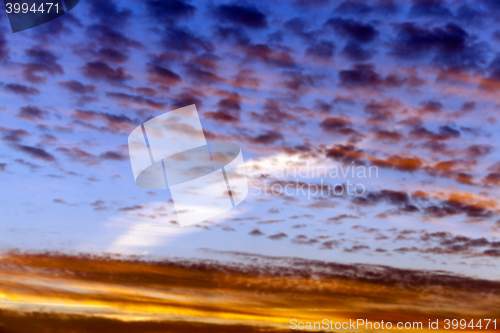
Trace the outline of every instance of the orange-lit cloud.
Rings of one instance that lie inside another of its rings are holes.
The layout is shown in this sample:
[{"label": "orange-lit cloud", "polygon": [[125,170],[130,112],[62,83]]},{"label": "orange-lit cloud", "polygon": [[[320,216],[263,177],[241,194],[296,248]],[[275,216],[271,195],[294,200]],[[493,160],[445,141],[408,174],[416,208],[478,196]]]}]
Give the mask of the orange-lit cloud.
[{"label": "orange-lit cloud", "polygon": [[31,254],[9,253],[2,257],[0,263],[0,332],[7,332],[208,332],[289,332],[292,317],[303,322],[327,319],[340,322],[358,319],[396,323],[400,321],[423,322],[425,332],[428,320],[462,318],[468,319],[493,318],[500,303],[498,282],[494,282],[428,272],[403,270],[379,266],[355,265],[343,265],[289,258],[273,258],[245,255],[253,264],[223,264],[213,261],[144,261],[139,258],[101,257],[53,254]]}]

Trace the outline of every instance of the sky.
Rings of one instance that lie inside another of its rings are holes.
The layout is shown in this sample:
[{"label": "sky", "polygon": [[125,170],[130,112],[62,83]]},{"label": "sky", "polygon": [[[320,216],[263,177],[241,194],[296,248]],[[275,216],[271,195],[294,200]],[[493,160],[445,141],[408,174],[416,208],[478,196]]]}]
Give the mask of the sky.
[{"label": "sky", "polygon": [[[500,234],[499,204],[500,162],[498,126],[500,71],[499,5],[493,1],[342,1],[315,0],[231,2],[199,1],[94,1],[81,1],[71,12],[43,25],[13,34],[6,15],[0,16],[0,118],[0,198],[1,220],[0,245],[1,251],[136,256],[146,261],[168,258],[241,262],[236,253],[347,264],[366,264],[423,271],[443,271],[465,277],[490,280],[499,280]],[[234,142],[241,147],[249,183],[249,196],[233,210],[195,226],[180,228],[169,190],[145,190],[135,185],[128,154],[127,139],[133,129],[155,116],[195,103],[208,142]],[[335,193],[319,190],[335,188]]]},{"label": "sky", "polygon": [[[496,332],[495,323],[491,318],[497,318],[499,281],[485,281],[433,272],[419,272],[388,267],[373,268],[369,265],[346,265],[299,259],[269,257],[257,255],[237,254],[244,264],[230,265],[217,261],[200,260],[170,261],[147,261],[109,256],[74,256],[42,253],[32,254],[11,253],[1,257],[2,271],[0,281],[1,291],[0,330],[10,333],[55,332],[174,332],[178,333],[217,332],[296,332],[290,324],[296,318],[296,327],[306,327],[308,322],[322,328],[321,332],[374,332],[361,321],[358,330],[349,323],[361,319],[375,327],[383,321],[385,327],[413,327],[407,331],[430,332],[449,332],[453,326],[461,330]],[[438,323],[430,331],[429,322]],[[462,319],[453,324],[450,319]],[[341,326],[348,329],[334,329]]]}]

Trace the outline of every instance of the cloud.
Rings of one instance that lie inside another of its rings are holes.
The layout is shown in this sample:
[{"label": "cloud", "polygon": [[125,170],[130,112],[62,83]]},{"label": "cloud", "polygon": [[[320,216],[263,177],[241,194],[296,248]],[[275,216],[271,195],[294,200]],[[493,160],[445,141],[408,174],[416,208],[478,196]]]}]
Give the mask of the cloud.
[{"label": "cloud", "polygon": [[185,65],[186,75],[194,82],[210,85],[227,82],[228,80],[218,75],[214,72],[205,68],[194,63],[190,63]]},{"label": "cloud", "polygon": [[[116,114],[105,112],[100,112],[87,110],[83,110],[77,109],[71,116],[76,124],[96,130],[110,132],[114,133],[122,131],[129,131],[135,127],[140,123],[136,120],[132,119],[127,116],[123,114]],[[103,126],[97,126],[96,121],[103,123]]]},{"label": "cloud", "polygon": [[59,85],[70,91],[74,93],[81,94],[91,94],[95,92],[95,86],[82,84],[81,82],[74,80],[69,80],[71,81],[60,82]]},{"label": "cloud", "polygon": [[303,73],[299,71],[285,71],[281,74],[285,79],[282,83],[293,95],[298,96],[302,95],[308,92],[310,88],[318,86],[320,81],[324,80],[324,76],[307,74]]},{"label": "cloud", "polygon": [[[221,252],[205,250],[213,255],[230,255],[234,262],[188,259],[148,261],[138,258],[108,254],[100,256],[84,255],[66,255],[55,253],[7,253],[2,256],[3,275],[0,281],[3,293],[0,320],[3,331],[15,327],[19,333],[27,333],[42,330],[49,333],[65,331],[78,332],[148,332],[170,330],[181,333],[213,332],[246,333],[261,331],[284,333],[283,324],[291,321],[282,312],[307,313],[302,321],[316,321],[320,318],[328,318],[336,322],[348,321],[361,305],[365,309],[364,317],[375,322],[381,317],[394,322],[402,320],[393,310],[402,307],[408,309],[405,320],[425,323],[429,320],[428,311],[433,311],[432,320],[444,320],[450,311],[462,317],[473,311],[480,311],[483,317],[493,317],[495,307],[486,300],[497,295],[499,282],[459,276],[443,271],[438,272],[400,269],[383,266],[355,264],[350,265],[289,257],[272,257],[240,252]],[[455,298],[457,287],[468,302],[457,308]],[[433,298],[432,304],[418,304],[414,299]],[[356,251],[367,250],[365,245],[357,245],[347,249]],[[340,301],[344,310],[340,313],[332,310]],[[326,302],[324,307],[313,307],[320,299]],[[237,300],[246,299],[244,306]],[[89,312],[88,304],[94,305]],[[206,290],[214,291],[208,296]]]},{"label": "cloud", "polygon": [[363,48],[360,44],[353,41],[349,41],[342,50],[341,53],[344,56],[348,59],[354,61],[361,62],[366,61],[372,57],[374,53],[373,51],[367,50]]},{"label": "cloud", "polygon": [[106,151],[98,156],[104,160],[121,161],[127,160],[129,158],[126,155],[118,151]]},{"label": "cloud", "polygon": [[36,147],[18,144],[17,143],[14,147],[14,148],[21,152],[22,152],[34,158],[50,162],[56,161],[56,158],[51,154],[45,150],[46,149]]},{"label": "cloud", "polygon": [[[92,332],[92,328],[113,333],[124,331],[131,333],[156,332],[159,331],[172,330],[178,333],[189,333],[218,332],[223,331],[229,333],[250,333],[255,331],[255,326],[247,324],[231,324],[205,323],[201,324],[181,320],[177,321],[149,321],[144,319],[131,321],[95,316],[77,315],[48,314],[43,312],[34,312],[27,314],[20,313],[3,309],[0,313],[1,327],[23,327],[22,331],[17,332],[24,333],[39,331],[44,329],[49,333],[64,331],[71,331],[77,333]],[[270,332],[277,333],[283,333],[287,331],[279,328],[271,328],[264,325],[256,329],[265,329]],[[49,327],[49,331],[45,329]]]},{"label": "cloud", "polygon": [[260,230],[256,229],[253,230],[248,234],[254,236],[259,236],[264,235]]},{"label": "cloud", "polygon": [[106,92],[106,96],[121,102],[123,105],[128,106],[136,105],[142,107],[148,107],[156,109],[162,109],[166,107],[165,103],[158,102],[148,98],[138,95],[132,95],[120,92]]},{"label": "cloud", "polygon": [[305,235],[301,234],[292,239],[292,243],[294,244],[301,245],[314,245],[320,242],[319,241],[319,240],[313,238],[309,238]]},{"label": "cloud", "polygon": [[[121,32],[119,27],[111,25],[107,22],[103,24],[96,24],[90,25],[87,29],[87,33],[92,40],[99,42],[100,48],[94,51],[92,45],[89,45],[86,50],[91,54],[98,57],[106,57],[106,49],[109,57],[109,50],[114,50],[114,52],[122,52],[126,51],[130,48],[137,48],[141,46],[139,42],[129,38],[122,32]],[[112,58],[116,59],[116,55]]]},{"label": "cloud", "polygon": [[183,107],[187,105],[191,105],[194,104],[198,107],[201,107],[203,104],[203,100],[199,97],[204,97],[204,96],[203,92],[191,89],[187,89],[187,90],[182,91],[176,95],[171,99],[171,105],[177,107]]},{"label": "cloud", "polygon": [[94,155],[88,152],[76,147],[68,148],[64,147],[60,147],[55,150],[62,153],[73,161],[80,163],[82,163],[88,165],[95,165],[100,163],[99,159]]},{"label": "cloud", "polygon": [[35,46],[25,50],[25,54],[27,55],[31,62],[23,64],[23,75],[26,80],[32,83],[38,83],[45,82],[46,78],[45,76],[40,76],[39,73],[43,73],[48,75],[63,74],[65,73],[61,65],[57,61],[58,57],[50,51],[46,49],[41,47]]},{"label": "cloud", "polygon": [[66,12],[64,20],[54,20],[50,21],[38,26],[32,32],[35,38],[46,43],[47,42],[55,40],[59,40],[66,34],[70,34],[73,32],[72,28],[82,28],[83,25],[78,17],[74,16],[72,12]]},{"label": "cloud", "polygon": [[28,106],[24,107],[21,107],[17,117],[30,121],[34,121],[41,120],[45,119],[48,113],[49,112],[40,109],[40,108],[33,106]]},{"label": "cloud", "polygon": [[309,32],[306,32],[306,28],[307,24],[302,18],[298,17],[289,20],[284,23],[284,28],[288,31],[297,36],[303,38],[306,42],[308,39],[312,39],[314,38],[314,34]]},{"label": "cloud", "polygon": [[329,60],[333,58],[336,48],[335,44],[333,42],[325,40],[321,40],[317,42],[316,42],[311,45],[306,49],[306,53],[307,55],[326,60]]},{"label": "cloud", "polygon": [[345,19],[337,17],[338,18],[331,18],[325,22],[324,26],[331,28],[338,34],[343,37],[349,38],[359,43],[367,43],[373,41],[379,34],[378,30],[370,24],[365,24],[359,23],[351,19]]},{"label": "cloud", "polygon": [[214,112],[208,112],[204,115],[209,119],[211,119],[223,123],[235,123],[239,122],[240,118],[241,106],[241,102],[242,98],[238,93],[225,91],[220,91],[216,94],[223,96],[217,103],[218,110]]},{"label": "cloud", "polygon": [[395,25],[396,37],[392,45],[391,54],[398,58],[409,59],[417,59],[427,55],[432,55],[435,64],[442,67],[447,70],[454,70],[475,69],[485,62],[485,57],[487,52],[487,48],[484,43],[476,42],[463,28],[458,25],[450,23],[443,26],[431,28],[424,28],[412,22],[407,22]]},{"label": "cloud", "polygon": [[180,83],[182,80],[180,76],[176,73],[167,68],[154,64],[150,63],[148,66],[148,73],[150,76],[150,82],[155,83],[169,85],[174,85]]},{"label": "cloud", "polygon": [[283,140],[284,136],[280,133],[276,131],[271,130],[264,133],[260,134],[255,137],[251,138],[251,142],[264,145],[267,145],[275,143],[276,141]]},{"label": "cloud", "polygon": [[114,1],[108,1],[104,4],[97,0],[91,0],[90,3],[92,10],[92,15],[98,19],[103,23],[108,24],[111,26],[118,26],[120,27],[127,23],[129,19],[133,14],[132,10],[128,8],[121,9],[116,5]]},{"label": "cloud", "polygon": [[386,15],[388,13],[392,14],[396,14],[399,9],[396,3],[392,0],[387,0],[375,1],[368,3],[364,1],[354,0],[346,0],[341,3],[336,7],[334,11],[335,13],[344,14],[350,15],[361,16],[367,15],[375,13],[382,13]]},{"label": "cloud", "polygon": [[500,83],[500,55],[497,55],[490,63],[487,68],[489,73],[486,77],[481,80],[479,87],[483,90],[493,92],[497,90]]},{"label": "cloud", "polygon": [[370,64],[356,64],[350,69],[340,71],[339,74],[340,85],[341,85],[347,88],[364,88],[369,89],[392,88],[400,88],[405,83],[405,79],[392,74],[386,76],[385,78],[375,71],[375,67]]},{"label": "cloud", "polygon": [[425,208],[424,212],[428,215],[439,218],[443,218],[443,217],[461,214],[464,214],[469,217],[474,218],[489,218],[494,216],[495,214],[493,211],[481,206],[460,201],[461,200],[446,200],[437,205],[431,205]]},{"label": "cloud", "polygon": [[419,109],[420,112],[425,113],[437,113],[441,111],[443,107],[443,106],[440,102],[436,101],[429,100],[420,103],[421,107],[421,109]]},{"label": "cloud", "polygon": [[31,136],[32,135],[25,130],[21,129],[14,129],[2,127],[0,127],[0,132],[3,134],[2,139],[3,141],[16,143],[19,142],[23,141],[24,138]]},{"label": "cloud", "polygon": [[417,139],[424,139],[438,141],[443,140],[447,140],[460,137],[461,134],[460,131],[454,129],[448,126],[439,126],[439,132],[437,133],[430,131],[422,126],[420,126],[413,129],[410,133],[410,137]]},{"label": "cloud", "polygon": [[25,96],[36,95],[40,94],[39,90],[35,88],[20,84],[6,84],[4,87],[5,90],[12,93]]},{"label": "cloud", "polygon": [[136,206],[127,207],[123,207],[118,209],[118,211],[123,211],[125,212],[130,211],[139,210],[143,209],[143,206],[139,205],[134,205]]},{"label": "cloud", "polygon": [[273,47],[269,45],[260,43],[261,44],[254,44],[246,43],[238,46],[242,51],[245,55],[248,61],[255,60],[261,61],[268,65],[272,67],[285,68],[293,68],[297,66],[295,59],[291,56],[289,50],[278,47]]},{"label": "cloud", "polygon": [[324,8],[324,7],[329,5],[330,4],[330,0],[293,0],[293,5],[299,9],[304,10],[314,10],[320,8]]},{"label": "cloud", "polygon": [[494,186],[500,185],[500,173],[497,172],[493,172],[486,175],[487,176],[483,178],[482,183],[490,185],[496,185]]},{"label": "cloud", "polygon": [[275,234],[267,237],[270,239],[275,240],[279,240],[289,237],[286,234],[281,232],[282,233],[280,233]]},{"label": "cloud", "polygon": [[162,24],[190,18],[196,13],[197,8],[189,3],[190,2],[179,0],[166,1],[156,0],[149,0],[145,3],[147,4],[150,15],[156,18]]},{"label": "cloud", "polygon": [[287,121],[296,120],[296,116],[287,110],[287,106],[278,102],[278,101],[271,99],[266,99],[264,104],[262,113],[254,112],[250,113],[252,118],[263,124],[279,124]]},{"label": "cloud", "polygon": [[410,198],[407,193],[400,191],[386,190],[382,190],[378,192],[367,193],[366,197],[362,197],[354,198],[354,202],[365,205],[373,205],[382,201],[385,201],[391,204],[400,206],[409,204]]},{"label": "cloud", "polygon": [[371,116],[368,120],[369,123],[378,124],[386,122],[394,118],[394,112],[397,111],[400,106],[400,102],[389,99],[385,101],[381,102],[372,101],[366,104],[364,108],[365,112]]},{"label": "cloud", "polygon": [[4,61],[9,59],[9,50],[6,38],[5,39],[5,34],[1,33],[3,34],[0,34],[0,60]]},{"label": "cloud", "polygon": [[377,140],[386,141],[398,141],[402,140],[403,136],[402,134],[395,131],[379,130],[376,131],[375,136]]},{"label": "cloud", "polygon": [[358,252],[363,250],[367,250],[371,248],[370,247],[365,245],[356,245],[349,248],[344,248],[344,252]]},{"label": "cloud", "polygon": [[202,36],[197,34],[186,28],[185,28],[175,26],[168,29],[164,32],[163,39],[163,43],[165,48],[169,50],[173,50],[176,52],[187,52],[196,53],[204,51],[207,52],[213,52],[215,49],[214,45],[210,41],[210,40]]},{"label": "cloud", "polygon": [[490,145],[486,144],[473,144],[468,147],[466,151],[468,155],[469,155],[473,157],[478,157],[485,156],[489,154],[493,151],[494,147]]},{"label": "cloud", "polygon": [[25,166],[29,168],[31,172],[35,172],[42,167],[38,165],[31,162],[28,162],[22,159],[15,159],[14,162],[16,162],[18,164]]},{"label": "cloud", "polygon": [[398,238],[405,239],[402,234],[414,234],[418,235],[418,240],[424,243],[419,247],[415,246],[407,247],[409,246],[394,249],[394,251],[403,254],[411,252],[415,252],[425,254],[452,255],[466,257],[493,257],[498,256],[497,249],[500,245],[500,243],[495,241],[492,242],[483,237],[479,238],[473,238],[441,231],[437,232],[428,232],[424,230],[419,231],[405,230],[398,235]]},{"label": "cloud", "polygon": [[345,219],[359,219],[359,217],[354,215],[348,214],[342,214],[337,216],[328,218],[328,221],[333,222],[339,222]]},{"label": "cloud", "polygon": [[205,113],[206,117],[209,119],[211,119],[221,123],[235,123],[239,122],[239,115],[234,115],[229,112],[221,110],[217,110],[219,111]]},{"label": "cloud", "polygon": [[96,61],[92,62],[88,62],[84,65],[83,70],[83,75],[90,79],[106,81],[110,83],[121,83],[132,78],[133,77],[125,73],[124,68],[120,67],[114,68],[111,67],[107,64],[101,61]]},{"label": "cloud", "polygon": [[448,5],[444,1],[438,0],[414,0],[411,8],[409,14],[411,16],[426,16],[447,17],[451,17],[452,15]]},{"label": "cloud", "polygon": [[254,71],[250,69],[242,69],[235,75],[233,80],[235,86],[246,87],[256,88],[260,86],[260,82],[259,78],[255,75],[255,71]]},{"label": "cloud", "polygon": [[323,120],[320,125],[324,132],[335,134],[346,135],[360,134],[352,128],[352,122],[346,117],[328,117]]},{"label": "cloud", "polygon": [[125,62],[128,60],[128,56],[126,53],[119,50],[115,48],[109,47],[103,47],[94,52],[93,51],[93,56],[104,62],[121,63]]},{"label": "cloud", "polygon": [[347,0],[349,1],[344,1],[338,5],[335,9],[335,13],[362,15],[371,13],[373,9],[370,5],[364,2],[360,1],[355,1]]},{"label": "cloud", "polygon": [[254,6],[250,5],[228,4],[226,5],[220,5],[216,7],[213,12],[216,17],[222,22],[229,22],[238,26],[244,26],[248,28],[255,29],[261,29],[267,27],[267,20],[266,15]]},{"label": "cloud", "polygon": [[[311,256],[324,257],[324,248],[354,259],[375,257],[388,263],[414,259],[421,268],[434,259],[433,268],[453,254],[449,267],[466,272],[457,261],[491,263],[498,250],[484,230],[498,231],[498,208],[487,201],[498,201],[495,189],[500,183],[500,169],[487,167],[500,160],[495,129],[498,99],[494,96],[500,82],[497,33],[494,25],[497,15],[488,2],[466,4],[434,1],[411,1],[403,6],[392,1],[324,0],[254,3],[233,2],[205,3],[184,0],[132,2],[110,1],[103,5],[93,0],[77,19],[69,14],[33,34],[34,44],[16,44],[11,34],[0,35],[0,56],[6,75],[1,85],[5,104],[0,112],[13,117],[0,128],[0,140],[5,146],[5,175],[16,177],[34,171],[39,181],[74,182],[102,188],[127,171],[126,137],[131,130],[158,113],[196,103],[208,140],[240,140],[244,157],[251,160],[252,171],[296,167],[311,162],[327,167],[342,165],[377,166],[383,178],[367,180],[365,199],[318,197],[308,202],[285,196],[263,197],[248,205],[268,213],[271,207],[285,207],[270,219],[234,220],[252,226],[229,234],[214,226],[210,232],[250,239],[292,250],[306,244]],[[490,245],[477,247],[458,242],[449,246],[433,240],[420,240],[420,233],[393,235],[384,229],[400,218],[418,228],[433,229],[463,223],[474,239],[486,238]],[[150,222],[164,212],[136,210],[118,212],[138,218],[136,229],[127,231],[113,249],[146,250],[137,245],[157,231],[139,223],[140,219]],[[96,191],[81,208],[99,214],[137,205],[146,207],[146,203],[128,198],[121,205],[102,199]],[[350,227],[349,223],[376,220],[380,232],[368,233]],[[247,234],[256,226],[266,236],[254,238]],[[59,163],[44,163],[51,156],[74,174],[59,170]],[[289,237],[274,242],[271,237],[282,232]],[[404,256],[392,250],[404,247],[410,250]],[[304,217],[304,211],[318,208],[317,212]],[[163,235],[159,231],[155,242],[160,245]],[[355,237],[372,237],[364,243]],[[270,220],[294,222],[270,224]],[[359,244],[371,247],[356,251]],[[68,203],[77,201],[61,195]],[[342,252],[345,248],[354,250],[352,254]],[[454,197],[458,190],[468,193]],[[87,169],[100,174],[85,174]],[[144,198],[153,198],[151,190]],[[164,225],[174,225],[169,218]],[[292,224],[306,227],[292,229]],[[147,29],[137,31],[138,24]]]}]

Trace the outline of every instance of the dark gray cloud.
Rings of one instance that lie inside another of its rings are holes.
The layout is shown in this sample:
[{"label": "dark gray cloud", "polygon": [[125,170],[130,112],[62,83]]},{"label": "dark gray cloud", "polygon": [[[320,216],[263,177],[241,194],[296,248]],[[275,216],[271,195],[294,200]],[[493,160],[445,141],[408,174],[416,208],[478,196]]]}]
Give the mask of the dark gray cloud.
[{"label": "dark gray cloud", "polygon": [[229,4],[221,5],[217,6],[214,10],[214,14],[221,22],[234,24],[238,26],[242,26],[253,29],[261,29],[267,27],[267,20],[266,15],[262,12],[256,7],[251,5],[241,5],[236,3],[234,4]]},{"label": "dark gray cloud", "polygon": [[378,30],[374,26],[367,24],[360,23],[350,19],[345,19],[338,17],[327,20],[324,25],[331,28],[339,35],[343,37],[349,38],[359,43],[367,43],[373,41],[379,34]]},{"label": "dark gray cloud", "polygon": [[56,160],[56,159],[53,155],[42,148],[32,146],[17,144],[13,146],[15,147],[14,148],[21,152],[30,156],[33,158],[43,160],[48,162],[52,162]]}]

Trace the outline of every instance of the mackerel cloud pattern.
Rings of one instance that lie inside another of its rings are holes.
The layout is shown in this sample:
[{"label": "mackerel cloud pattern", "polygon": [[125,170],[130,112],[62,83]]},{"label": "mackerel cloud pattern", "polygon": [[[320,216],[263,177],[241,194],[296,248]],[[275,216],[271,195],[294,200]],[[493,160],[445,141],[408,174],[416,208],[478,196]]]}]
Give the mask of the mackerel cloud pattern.
[{"label": "mackerel cloud pattern", "polygon": [[185,226],[197,223],[212,218],[229,210],[243,201],[248,193],[248,186],[244,163],[240,147],[234,143],[222,142],[207,142],[200,121],[195,104],[165,113],[150,120],[133,130],[128,139],[128,144],[133,174],[136,184],[144,189],[165,189],[169,187],[177,214],[179,225]]}]

